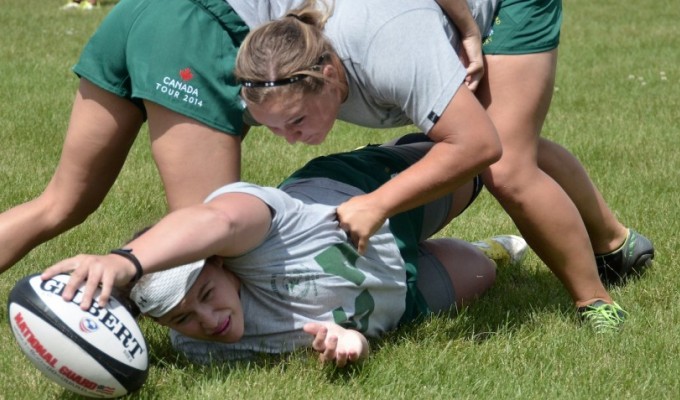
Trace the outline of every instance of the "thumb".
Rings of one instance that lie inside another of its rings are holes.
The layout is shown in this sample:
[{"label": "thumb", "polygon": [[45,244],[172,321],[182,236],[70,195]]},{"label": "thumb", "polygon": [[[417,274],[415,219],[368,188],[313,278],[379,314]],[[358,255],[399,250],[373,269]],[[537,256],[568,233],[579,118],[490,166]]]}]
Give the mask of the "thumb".
[{"label": "thumb", "polygon": [[368,245],[368,238],[364,236],[361,236],[358,241],[357,246],[357,251],[360,255],[364,255]]}]

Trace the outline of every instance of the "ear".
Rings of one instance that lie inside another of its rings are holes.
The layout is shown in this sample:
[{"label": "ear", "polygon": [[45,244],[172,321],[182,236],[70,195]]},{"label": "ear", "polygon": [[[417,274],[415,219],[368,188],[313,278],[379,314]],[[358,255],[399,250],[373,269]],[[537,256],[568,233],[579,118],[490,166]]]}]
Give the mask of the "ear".
[{"label": "ear", "polygon": [[322,73],[327,80],[338,80],[339,76],[338,75],[338,71],[334,63],[329,63],[323,65]]},{"label": "ear", "polygon": [[226,264],[222,264],[222,270],[225,275],[226,276],[228,281],[232,284],[237,292],[239,292],[241,284],[241,281],[238,276],[231,271]]},{"label": "ear", "polygon": [[143,314],[142,315],[144,318],[148,318],[155,322],[156,323],[162,326],[168,327],[170,326],[162,322],[160,318],[153,317],[149,315]]}]

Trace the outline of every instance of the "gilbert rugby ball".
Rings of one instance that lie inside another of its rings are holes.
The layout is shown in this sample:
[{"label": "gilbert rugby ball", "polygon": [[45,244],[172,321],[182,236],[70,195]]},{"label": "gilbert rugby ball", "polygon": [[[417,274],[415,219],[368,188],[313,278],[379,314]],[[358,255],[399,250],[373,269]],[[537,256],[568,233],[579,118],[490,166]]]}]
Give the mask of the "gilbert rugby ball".
[{"label": "gilbert rugby ball", "polygon": [[16,284],[10,293],[8,301],[9,320],[13,334],[22,351],[45,376],[70,391],[89,397],[112,398],[122,396],[139,389],[145,381],[148,373],[148,354],[146,342],[134,318],[122,304],[112,297],[106,307],[100,307],[96,300],[101,292],[97,291],[93,305],[86,311],[79,309],[83,291],[79,291],[71,302],[64,301],[61,295],[70,276],[62,274],[45,281],[37,274],[25,277]]}]

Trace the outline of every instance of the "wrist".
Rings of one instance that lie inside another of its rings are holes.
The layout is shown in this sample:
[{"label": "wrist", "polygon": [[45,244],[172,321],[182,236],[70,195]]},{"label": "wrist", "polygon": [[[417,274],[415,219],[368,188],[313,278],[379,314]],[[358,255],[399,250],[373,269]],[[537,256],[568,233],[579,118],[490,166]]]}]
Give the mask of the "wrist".
[{"label": "wrist", "polygon": [[461,36],[461,40],[465,39],[474,38],[481,38],[481,32],[479,28],[476,24],[472,24],[474,25],[468,27],[464,29],[459,29],[460,31]]},{"label": "wrist", "polygon": [[129,283],[135,283],[141,278],[143,274],[143,270],[142,266],[140,262],[134,254],[132,254],[132,249],[121,248],[119,249],[114,249],[110,251],[111,254],[115,254],[125,258],[131,262],[135,268],[135,274]]}]

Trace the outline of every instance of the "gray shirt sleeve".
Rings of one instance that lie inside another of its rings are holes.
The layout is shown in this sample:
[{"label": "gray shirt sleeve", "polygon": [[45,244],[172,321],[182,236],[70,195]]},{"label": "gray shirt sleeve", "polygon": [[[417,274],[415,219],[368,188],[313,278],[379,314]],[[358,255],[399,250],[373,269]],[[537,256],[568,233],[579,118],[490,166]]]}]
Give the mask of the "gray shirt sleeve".
[{"label": "gray shirt sleeve", "polygon": [[367,65],[367,73],[374,77],[374,84],[382,97],[398,104],[409,119],[424,132],[428,133],[436,120],[435,115],[440,116],[463,82],[466,72],[449,39],[454,32],[445,30],[446,22],[442,15],[427,9],[421,9],[406,13],[386,23],[373,39],[369,48],[370,61]]},{"label": "gray shirt sleeve", "polygon": [[[341,7],[350,1],[338,3],[337,19],[326,30],[343,60],[348,76],[350,91],[348,98],[341,108],[339,118],[349,122],[369,127],[386,128],[414,123],[424,132],[428,132],[454,96],[464,79],[466,72],[454,48],[458,43],[457,32],[435,2],[391,3],[392,7],[356,7],[353,11]],[[365,14],[364,18],[351,20],[346,16],[352,11]]]}]

